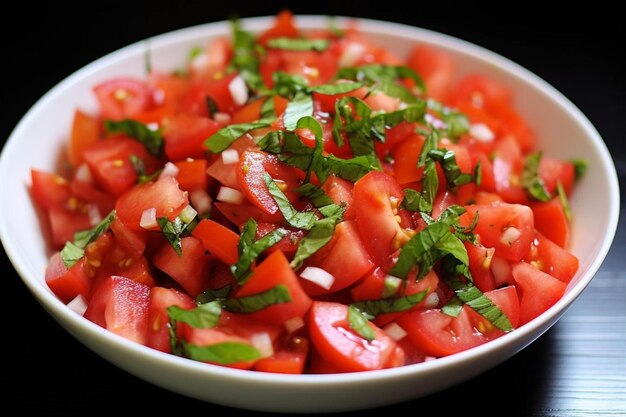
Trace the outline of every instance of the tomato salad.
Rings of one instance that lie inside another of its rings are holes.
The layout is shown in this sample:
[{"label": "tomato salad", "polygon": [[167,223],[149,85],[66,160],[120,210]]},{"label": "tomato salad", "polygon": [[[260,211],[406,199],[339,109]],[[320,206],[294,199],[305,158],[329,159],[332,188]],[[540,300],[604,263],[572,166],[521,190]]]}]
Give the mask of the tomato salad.
[{"label": "tomato salad", "polygon": [[281,12],[269,30],[255,37],[234,21],[232,38],[216,38],[205,47],[192,50],[185,69],[170,73],[148,68],[146,79],[116,78],[94,86],[100,113],[92,115],[76,110],[68,150],[69,171],[63,175],[32,170],[32,190],[55,251],[46,270],[45,281],[57,297],[89,320],[121,336],[153,348],[203,362],[244,369],[282,373],[326,373],[364,371],[407,365],[456,353],[495,339],[535,318],[559,300],[578,268],[578,259],[567,250],[571,223],[567,199],[585,163],[549,158],[536,149],[532,131],[514,107],[509,87],[478,73],[457,81],[455,62],[447,53],[417,44],[405,60],[371,43],[354,26],[300,33],[290,12]]}]

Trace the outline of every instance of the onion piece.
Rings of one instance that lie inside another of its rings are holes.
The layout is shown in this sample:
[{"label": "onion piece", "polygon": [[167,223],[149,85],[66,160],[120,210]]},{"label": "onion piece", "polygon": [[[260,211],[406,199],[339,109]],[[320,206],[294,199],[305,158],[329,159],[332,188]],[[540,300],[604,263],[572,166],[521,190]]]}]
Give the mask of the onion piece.
[{"label": "onion piece", "polygon": [[197,211],[199,213],[202,215],[210,213],[212,205],[212,200],[208,193],[204,190],[199,189],[197,190],[190,191],[189,195],[189,199],[191,203]]},{"label": "onion piece", "polygon": [[404,338],[407,334],[407,332],[400,326],[396,323],[392,322],[383,327],[383,331],[390,337],[395,340],[398,341]]},{"label": "onion piece", "polygon": [[349,67],[355,65],[361,58],[364,54],[366,49],[364,45],[357,42],[353,42],[348,45],[342,53],[338,61],[339,67]]},{"label": "onion piece", "polygon": [[149,208],[144,210],[141,216],[140,227],[147,229],[152,229],[158,226],[156,215],[156,208]]},{"label": "onion piece", "polygon": [[70,309],[82,316],[83,316],[88,306],[86,299],[81,295],[79,293],[74,299],[70,301],[67,305]]},{"label": "onion piece", "polygon": [[231,95],[235,104],[240,106],[246,103],[248,99],[248,89],[242,77],[238,75],[229,83],[228,88]]},{"label": "onion piece", "polygon": [[308,266],[300,273],[300,277],[309,281],[327,290],[330,289],[335,281],[335,277],[323,269],[321,268]]},{"label": "onion piece", "polygon": [[231,116],[227,113],[219,112],[215,112],[217,113],[213,114],[213,118],[216,122],[221,123],[225,125],[230,123],[231,120]]},{"label": "onion piece", "polygon": [[217,195],[217,200],[228,203],[237,204],[241,204],[244,200],[244,195],[239,191],[235,189],[225,186],[221,186]]},{"label": "onion piece", "polygon": [[293,333],[303,327],[304,327],[305,324],[301,316],[296,316],[284,322],[283,324],[288,333]]},{"label": "onion piece", "polygon": [[88,216],[91,224],[93,227],[102,221],[102,216],[98,207],[96,204],[88,204],[86,207]]},{"label": "onion piece", "polygon": [[228,149],[226,150],[225,150],[221,153],[222,159],[223,164],[226,165],[234,164],[239,162],[240,157],[239,152],[235,149]]},{"label": "onion piece", "polygon": [[180,213],[179,215],[182,221],[185,223],[189,224],[197,216],[197,212],[191,205],[187,205]]},{"label": "onion piece", "polygon": [[168,177],[175,177],[179,174],[179,169],[175,164],[171,162],[167,162],[164,166],[164,167],[160,174],[159,173],[159,178]]},{"label": "onion piece", "polygon": [[440,299],[439,300],[439,296],[435,291],[427,296],[424,302],[424,308],[428,309],[435,308],[438,306]]},{"label": "onion piece", "polygon": [[514,227],[507,227],[503,232],[500,238],[500,242],[505,245],[510,246],[516,241],[518,240],[521,235],[521,231],[518,229]]},{"label": "onion piece", "polygon": [[256,333],[251,336],[250,340],[252,344],[260,353],[262,358],[273,356],[274,352],[272,341],[269,334],[266,332],[261,333]]},{"label": "onion piece", "polygon": [[486,125],[482,123],[471,124],[469,133],[476,139],[481,142],[491,142],[495,139],[495,135],[490,128]]},{"label": "onion piece", "polygon": [[91,183],[93,182],[93,178],[91,174],[90,170],[86,163],[82,163],[84,164],[79,165],[76,170],[75,173],[75,179],[82,182],[87,183]]}]

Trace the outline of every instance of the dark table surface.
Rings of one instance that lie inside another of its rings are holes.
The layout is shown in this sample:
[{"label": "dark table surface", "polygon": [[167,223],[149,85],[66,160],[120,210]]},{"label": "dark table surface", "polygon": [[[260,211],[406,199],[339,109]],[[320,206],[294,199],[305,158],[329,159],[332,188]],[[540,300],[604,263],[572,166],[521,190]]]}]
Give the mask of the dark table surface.
[{"label": "dark table surface", "polygon": [[[396,21],[448,33],[496,51],[535,72],[565,94],[590,118],[605,140],[613,156],[621,182],[626,177],[626,148],[624,141],[626,106],[626,85],[622,63],[626,33],[618,11],[607,2],[597,1],[578,10],[551,12],[527,3],[474,6],[453,4],[417,5],[415,12],[408,12],[396,2],[369,6],[360,2],[336,1],[329,6],[318,2],[304,5],[298,2],[236,7],[206,2],[182,2],[161,6],[151,1],[146,5],[112,2],[84,9],[87,3],[54,2],[54,7],[21,2],[18,13],[5,13],[2,27],[4,84],[1,89],[0,140],[5,140],[22,115],[46,91],[69,74],[93,60],[124,45],[177,28],[226,18],[235,13],[241,16],[267,15],[288,7],[297,13],[351,15]],[[384,412],[443,410],[449,415],[477,411],[482,415],[561,416],[626,415],[626,226],[621,221],[612,249],[590,286],[551,330],[522,352],[485,374],[448,390],[424,398],[378,410]],[[230,413],[234,410],[210,405],[160,389],[121,371],[84,347],[56,324],[34,301],[1,250],[4,309],[0,340],[3,352],[0,379],[2,409],[36,414],[77,415],[122,411],[161,412],[171,405],[186,413]]]}]

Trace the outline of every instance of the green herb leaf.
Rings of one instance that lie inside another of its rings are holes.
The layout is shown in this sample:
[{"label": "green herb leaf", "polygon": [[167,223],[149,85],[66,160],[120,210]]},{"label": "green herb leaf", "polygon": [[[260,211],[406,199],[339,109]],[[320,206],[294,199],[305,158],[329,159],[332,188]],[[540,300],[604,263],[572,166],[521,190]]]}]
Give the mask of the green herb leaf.
[{"label": "green herb leaf", "polygon": [[347,96],[336,101],[335,108],[336,116],[333,128],[333,135],[337,143],[342,142],[341,130],[345,130],[350,147],[354,156],[367,156],[376,157],[372,136],[371,122],[370,124],[371,109],[365,102],[355,97]]},{"label": "green herb leaf", "polygon": [[291,74],[280,71],[275,71],[272,76],[274,86],[273,87],[273,91],[280,96],[292,100],[298,92],[308,92],[309,85],[307,80],[302,76],[295,74]]},{"label": "green herb leaf", "polygon": [[207,303],[201,304],[197,307],[191,310],[182,309],[179,306],[173,305],[166,308],[170,321],[182,322],[194,328],[213,328],[218,324],[221,314],[221,307],[219,301],[212,301]]},{"label": "green herb leaf", "polygon": [[99,223],[91,229],[75,233],[73,242],[67,242],[61,252],[61,257],[66,268],[70,268],[84,256],[84,250],[88,244],[94,241],[108,230],[111,223],[115,218],[116,216],[115,210],[113,210]]},{"label": "green herb leaf", "polygon": [[220,153],[226,149],[237,139],[245,134],[249,131],[257,128],[270,127],[270,122],[261,120],[256,122],[237,124],[227,126],[221,129],[216,133],[208,138],[204,143],[204,146],[214,153]]},{"label": "green herb leaf", "polygon": [[373,132],[379,140],[384,141],[385,139],[385,132],[386,130],[396,126],[405,121],[410,123],[415,122],[422,121],[424,117],[426,107],[425,102],[420,102],[420,103],[409,106],[404,109],[385,113],[378,114],[370,119]]},{"label": "green herb leaf", "polygon": [[222,302],[222,306],[229,311],[236,313],[245,314],[253,313],[274,305],[290,302],[292,298],[288,289],[285,285],[280,284],[268,290],[245,297],[231,298],[227,299]]},{"label": "green herb leaf", "polygon": [[149,153],[154,156],[159,157],[162,153],[164,142],[161,130],[152,130],[145,125],[134,120],[127,119],[120,121],[104,120],[104,126],[108,133],[123,133],[142,143]]},{"label": "green herb leaf", "polygon": [[335,78],[340,79],[347,79],[372,83],[390,82],[402,79],[412,79],[425,96],[426,91],[426,87],[421,77],[408,67],[373,64],[354,67],[341,68],[338,72]]},{"label": "green herb leaf", "polygon": [[360,82],[340,82],[342,83],[331,84],[327,84],[315,86],[308,88],[308,91],[317,93],[325,95],[331,95],[344,94],[361,88],[364,84]]},{"label": "green herb leaf", "polygon": [[455,189],[459,186],[470,183],[473,180],[472,175],[462,172],[456,162],[455,153],[446,149],[433,149],[429,151],[428,156],[434,160],[440,163],[445,175],[449,188]]},{"label": "green herb leaf", "polygon": [[481,186],[482,180],[482,163],[479,159],[476,163],[474,171],[474,181],[477,187]]},{"label": "green herb leaf", "polygon": [[295,191],[301,194],[301,195],[310,199],[314,206],[319,208],[328,205],[333,204],[333,200],[320,188],[310,183],[306,183],[297,188]]},{"label": "green herb leaf", "polygon": [[206,101],[207,108],[209,113],[212,117],[217,113],[219,112],[219,109],[217,104],[213,98],[207,95],[205,99]]},{"label": "green herb leaf", "polygon": [[222,342],[207,346],[202,346],[186,343],[183,346],[184,355],[190,359],[198,361],[209,362],[224,365],[246,361],[254,361],[261,357],[260,351],[250,344],[234,342]]},{"label": "green herb leaf", "polygon": [[305,212],[299,212],[293,207],[286,196],[278,187],[269,174],[264,174],[264,180],[268,188],[270,194],[278,206],[286,222],[290,225],[299,229],[310,230],[317,218],[313,211]]},{"label": "green herb leaf", "polygon": [[208,289],[202,292],[196,296],[196,303],[203,304],[218,300],[219,301],[225,300],[229,295],[232,289],[232,285],[226,285],[222,287],[217,289]]},{"label": "green herb leaf", "polygon": [[138,184],[141,184],[155,180],[158,177],[162,170],[158,170],[149,175],[146,175],[144,162],[134,154],[131,154],[129,157],[130,162],[137,175],[137,180]]},{"label": "green herb leaf", "polygon": [[587,161],[580,159],[574,159],[570,162],[574,165],[574,169],[575,179],[578,180],[585,174],[588,167],[588,165]]},{"label": "green herb leaf", "polygon": [[441,312],[449,316],[454,317],[458,317],[462,310],[463,303],[457,296],[453,296],[448,302],[448,303],[441,308]]},{"label": "green herb leaf", "polygon": [[261,120],[265,120],[267,121],[272,120],[276,118],[274,98],[272,96],[268,96],[263,103],[261,107]]},{"label": "green herb leaf", "polygon": [[306,237],[300,240],[295,256],[290,264],[293,269],[297,269],[301,266],[303,262],[328,243],[332,238],[336,225],[343,220],[344,207],[331,204],[318,209],[325,218],[316,221]]},{"label": "green herb leaf", "polygon": [[445,124],[444,128],[439,130],[442,135],[451,139],[456,139],[465,133],[469,132],[470,126],[468,118],[462,113],[457,110],[445,106],[439,102],[432,99],[427,100],[427,106],[429,110],[434,111]]},{"label": "green herb leaf", "polygon": [[567,195],[559,179],[557,182],[557,193],[562,206],[564,211],[565,216],[568,222],[571,222],[572,218],[568,200]]},{"label": "green herb leaf", "polygon": [[540,177],[538,173],[541,157],[541,151],[540,151],[526,155],[523,172],[521,178],[522,185],[530,195],[536,200],[545,202],[551,199],[550,193],[547,190],[543,181]]},{"label": "green herb leaf", "polygon": [[284,123],[285,129],[292,131],[296,129],[299,120],[304,117],[312,116],[313,112],[313,100],[310,95],[303,93],[297,93],[292,101],[287,104],[284,115]]},{"label": "green herb leaf", "polygon": [[238,283],[242,283],[250,274],[250,267],[262,252],[279,242],[288,232],[283,229],[277,229],[270,232],[259,239],[254,241],[256,235],[257,225],[256,221],[251,218],[244,224],[238,245],[239,258],[237,263],[231,267],[231,270],[237,280]]},{"label": "green herb leaf", "polygon": [[311,51],[322,52],[326,50],[330,44],[329,40],[325,39],[309,39],[295,38],[279,37],[270,39],[267,44],[269,48],[279,49],[293,51]]},{"label": "green herb leaf", "polygon": [[203,48],[199,46],[196,45],[191,48],[188,53],[187,60],[189,62],[193,61],[196,58],[203,53]]},{"label": "green herb leaf", "polygon": [[176,217],[174,221],[170,221],[167,217],[161,217],[157,218],[157,222],[166,239],[171,246],[180,257],[182,254],[182,237],[183,233],[187,231],[191,223],[184,223],[180,217]]},{"label": "green herb leaf", "polygon": [[401,297],[385,298],[377,300],[366,300],[353,303],[352,305],[365,314],[369,319],[373,319],[382,314],[389,313],[402,312],[411,308],[423,300],[426,295],[427,291],[422,291],[417,293]]},{"label": "green herb leaf", "polygon": [[350,305],[348,308],[348,319],[349,325],[356,333],[370,342],[376,339],[376,335],[374,331],[370,326],[368,318],[354,305]]},{"label": "green herb leaf", "polygon": [[341,29],[337,26],[336,18],[333,16],[329,16],[328,19],[328,30],[331,35],[337,38],[341,38],[345,36],[345,31]]},{"label": "green herb leaf", "polygon": [[259,71],[259,60],[256,53],[256,42],[254,37],[249,33],[241,29],[240,25],[238,20],[232,20],[233,42],[233,57],[230,65],[232,69],[238,70],[240,74],[250,89],[262,92],[267,90]]}]

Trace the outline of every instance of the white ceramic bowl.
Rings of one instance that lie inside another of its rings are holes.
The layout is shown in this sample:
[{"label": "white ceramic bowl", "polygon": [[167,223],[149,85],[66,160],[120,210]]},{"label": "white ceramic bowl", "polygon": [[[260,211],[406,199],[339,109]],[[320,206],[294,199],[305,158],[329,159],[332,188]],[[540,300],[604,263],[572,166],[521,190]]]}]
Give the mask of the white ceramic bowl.
[{"label": "white ceramic bowl", "polygon": [[[120,75],[144,76],[144,59],[147,43],[137,43],[109,55],[81,69],[59,84],[38,101],[19,123],[6,144],[0,160],[0,236],[8,256],[31,292],[59,323],[79,340],[100,355],[125,370],[157,385],[192,397],[220,404],[258,410],[292,412],[316,412],[361,409],[393,403],[432,393],[468,379],[502,362],[529,344],[552,326],[588,284],[600,266],[613,240],[619,214],[619,189],[613,162],[600,136],[585,116],[567,99],[544,81],[511,61],[477,46],[442,34],[403,25],[369,20],[359,20],[359,28],[372,40],[403,57],[416,42],[430,44],[451,54],[459,64],[459,76],[472,72],[485,74],[513,88],[516,107],[533,128],[546,155],[564,158],[584,157],[589,163],[588,173],[578,184],[571,201],[574,216],[572,250],[580,258],[580,268],[560,302],[532,322],[492,342],[452,356],[420,364],[373,372],[330,375],[284,375],[245,371],[204,364],[162,353],[126,340],[82,318],[68,308],[51,293],[44,281],[44,272],[50,252],[42,236],[40,223],[28,192],[31,168],[54,171],[61,151],[68,137],[74,110],[78,107],[92,112],[98,108],[90,87],[106,79]],[[191,47],[205,43],[212,37],[229,34],[229,23],[219,22],[177,31],[150,39],[149,45],[154,68],[171,70],[181,65]],[[304,29],[324,28],[328,24],[325,16],[298,17],[298,26]],[[273,18],[244,19],[244,26],[251,31],[259,31],[269,26]]]}]

